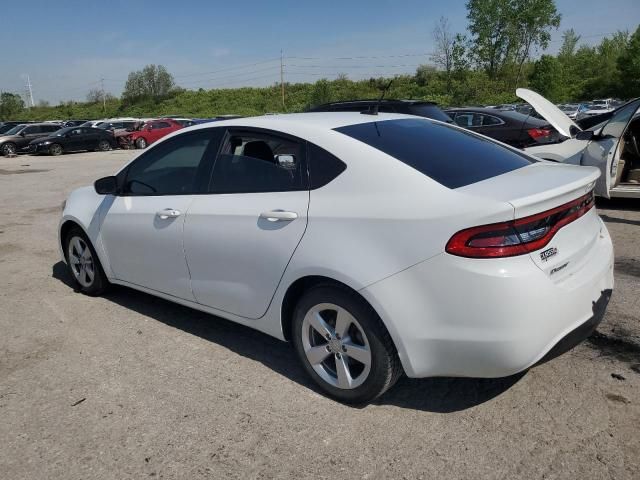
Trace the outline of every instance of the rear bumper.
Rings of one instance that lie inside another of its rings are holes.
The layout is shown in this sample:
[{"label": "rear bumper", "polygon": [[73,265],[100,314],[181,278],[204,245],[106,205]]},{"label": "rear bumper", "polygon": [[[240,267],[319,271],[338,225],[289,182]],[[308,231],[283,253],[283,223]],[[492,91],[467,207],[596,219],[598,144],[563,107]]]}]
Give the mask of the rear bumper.
[{"label": "rear bumper", "polygon": [[603,291],[599,299],[593,303],[593,316],[588,320],[566,335],[540,360],[535,365],[539,365],[547,362],[569,351],[581,343],[591,335],[596,329],[603,319],[608,304],[612,293],[612,289],[608,289]]},{"label": "rear bumper", "polygon": [[613,287],[613,247],[606,227],[601,223],[600,233],[577,271],[558,279],[539,269],[528,255],[503,259],[470,259],[442,254],[365,288],[361,292],[381,316],[393,339],[408,377],[454,376],[490,378],[511,375],[527,369],[539,362],[547,355],[552,356],[588,335],[590,326],[601,318]]}]

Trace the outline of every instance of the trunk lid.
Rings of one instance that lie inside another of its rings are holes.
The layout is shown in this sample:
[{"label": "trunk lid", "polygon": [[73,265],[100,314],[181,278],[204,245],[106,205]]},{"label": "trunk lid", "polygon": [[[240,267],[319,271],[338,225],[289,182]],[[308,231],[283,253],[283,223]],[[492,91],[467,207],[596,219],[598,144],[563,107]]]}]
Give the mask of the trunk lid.
[{"label": "trunk lid", "polygon": [[528,103],[546,120],[559,132],[563,135],[570,138],[574,136],[576,132],[582,131],[579,126],[555,105],[545,98],[537,93],[528,89],[522,88],[516,89],[516,95]]},{"label": "trunk lid", "polygon": [[[566,211],[573,211],[586,202],[600,174],[595,168],[540,162],[457,190],[470,195],[509,203],[513,208],[515,220],[550,212],[542,218],[555,218],[562,217]],[[601,233],[601,223],[593,206],[586,213],[559,228],[548,243],[528,254],[537,267],[555,280],[575,274],[588,260],[590,252]]]}]

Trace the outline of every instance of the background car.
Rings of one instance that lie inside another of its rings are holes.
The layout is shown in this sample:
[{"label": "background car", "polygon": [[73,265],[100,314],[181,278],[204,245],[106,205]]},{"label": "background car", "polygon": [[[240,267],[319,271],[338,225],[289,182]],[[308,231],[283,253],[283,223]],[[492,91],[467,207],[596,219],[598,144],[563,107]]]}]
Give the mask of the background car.
[{"label": "background car", "polygon": [[110,283],[127,286],[231,320],[291,342],[305,370],[327,395],[348,403],[368,402],[382,394],[405,372],[409,377],[445,376],[500,377],[520,372],[584,339],[601,320],[613,286],[613,253],[611,240],[594,207],[592,186],[599,173],[594,169],[534,161],[530,156],[454,125],[408,115],[386,114],[372,115],[345,112],[292,114],[231,120],[192,127],[161,140],[115,174],[69,194],[59,226],[60,249],[77,288],[88,295],[100,295]]},{"label": "background car", "polygon": [[124,138],[132,145],[140,149],[144,149],[149,145],[169,134],[184,127],[181,124],[172,119],[159,119],[149,121],[142,125],[139,130],[132,133]]},{"label": "background car", "polygon": [[89,150],[107,151],[113,148],[117,148],[117,144],[113,136],[110,132],[97,128],[87,127],[67,127],[57,131],[53,134],[49,136],[36,139],[30,142],[28,147],[29,153],[36,154],[42,154],[59,155],[63,153],[76,151]]},{"label": "background car", "polygon": [[4,135],[4,134],[18,125],[24,125],[33,123],[35,122],[27,121],[3,121],[5,122],[0,122],[0,136]]},{"label": "background car", "polygon": [[574,120],[578,119],[579,116],[589,108],[586,104],[579,103],[581,104],[568,104],[558,105],[558,108],[566,114],[570,118]]},{"label": "background car", "polygon": [[39,123],[35,124],[21,124],[14,127],[8,131],[2,136],[0,136],[0,154],[7,156],[15,154],[27,149],[30,142],[35,139],[54,132],[60,129],[60,125],[49,123]]},{"label": "background car", "polygon": [[444,110],[455,124],[462,127],[490,137],[518,148],[544,143],[557,141],[559,135],[547,122],[518,112],[514,110],[501,110],[486,108],[456,108]]},{"label": "background car", "polygon": [[415,100],[405,100],[385,99],[381,100],[371,99],[366,100],[357,100],[333,102],[321,105],[315,106],[307,110],[309,112],[362,112],[369,111],[375,108],[382,113],[400,113],[424,117],[450,123],[451,119],[434,102]]}]

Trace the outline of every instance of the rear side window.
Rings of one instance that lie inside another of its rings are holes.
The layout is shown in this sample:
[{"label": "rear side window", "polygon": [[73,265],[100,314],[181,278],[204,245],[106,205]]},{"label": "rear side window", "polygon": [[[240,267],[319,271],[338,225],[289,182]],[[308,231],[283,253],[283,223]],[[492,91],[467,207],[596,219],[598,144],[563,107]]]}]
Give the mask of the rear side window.
[{"label": "rear side window", "polygon": [[305,189],[302,174],[303,170],[302,165],[304,150],[302,143],[298,141],[263,132],[241,131],[230,131],[215,162],[210,193],[247,193],[292,191]]},{"label": "rear side window", "polygon": [[448,188],[458,188],[506,173],[533,163],[530,159],[480,136],[445,125],[421,119],[399,119],[365,123],[336,128],[335,130],[373,147],[410,166]]},{"label": "rear side window", "polygon": [[327,151],[313,144],[307,143],[307,156],[309,167],[309,182],[311,190],[319,188],[329,183],[344,171],[346,167],[345,163]]}]

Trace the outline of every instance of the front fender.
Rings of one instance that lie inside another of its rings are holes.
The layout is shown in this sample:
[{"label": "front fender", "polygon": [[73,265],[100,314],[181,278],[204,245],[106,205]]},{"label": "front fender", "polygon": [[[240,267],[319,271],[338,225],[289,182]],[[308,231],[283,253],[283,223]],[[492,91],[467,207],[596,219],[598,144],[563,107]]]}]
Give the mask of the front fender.
[{"label": "front fender", "polygon": [[65,261],[65,256],[62,247],[64,239],[62,237],[63,228],[69,222],[73,222],[83,230],[91,242],[96,252],[107,277],[113,277],[108,259],[108,255],[101,241],[100,230],[105,217],[115,198],[110,195],[100,195],[96,193],[93,187],[83,187],[73,191],[69,196],[66,202],[59,225],[58,234],[59,240],[58,242],[62,259]]}]

